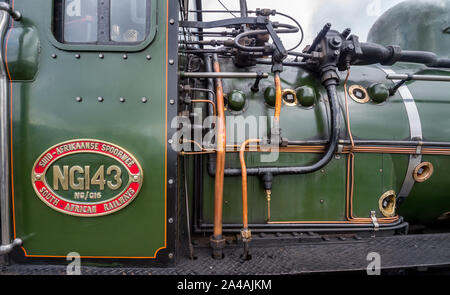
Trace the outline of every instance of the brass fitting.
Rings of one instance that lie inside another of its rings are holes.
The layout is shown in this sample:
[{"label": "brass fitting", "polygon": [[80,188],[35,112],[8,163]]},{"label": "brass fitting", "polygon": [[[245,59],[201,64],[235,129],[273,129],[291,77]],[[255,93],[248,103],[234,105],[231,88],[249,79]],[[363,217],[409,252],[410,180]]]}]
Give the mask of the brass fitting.
[{"label": "brass fitting", "polygon": [[379,202],[379,209],[382,214],[386,217],[391,217],[395,216],[396,208],[396,196],[395,191],[391,190],[386,192],[380,197]]},{"label": "brass fitting", "polygon": [[270,222],[271,218],[271,206],[270,208],[271,202],[271,190],[267,190],[264,192],[266,192],[267,208],[267,222]]}]

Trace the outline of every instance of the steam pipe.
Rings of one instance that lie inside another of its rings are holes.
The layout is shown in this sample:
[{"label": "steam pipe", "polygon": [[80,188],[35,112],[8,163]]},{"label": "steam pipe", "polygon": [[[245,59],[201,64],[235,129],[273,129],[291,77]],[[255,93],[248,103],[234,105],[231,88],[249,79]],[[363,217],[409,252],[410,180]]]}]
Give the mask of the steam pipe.
[{"label": "steam pipe", "polygon": [[0,2],[0,11],[4,11],[8,13],[15,21],[17,21],[21,20],[22,16],[20,12],[16,10],[14,10],[12,6],[9,4],[4,2]]},{"label": "steam pipe", "polygon": [[[22,239],[16,239],[11,242],[11,219],[10,212],[11,208],[10,203],[10,164],[8,130],[8,120],[9,116],[8,109],[8,95],[7,78],[3,54],[0,52],[0,126],[0,148],[1,146],[0,161],[1,165],[0,170],[0,208],[1,232],[0,255],[8,254],[10,252],[16,247],[22,245]],[[9,18],[6,13],[1,12],[0,29],[1,43],[3,44],[5,34]],[[0,5],[0,11],[3,10],[12,15],[14,19],[19,18],[20,20],[20,14],[14,16],[14,12],[7,3],[1,2]]]},{"label": "steam pipe", "polygon": [[180,72],[180,77],[189,78],[213,78],[218,79],[220,78],[225,79],[232,78],[230,79],[237,78],[246,78],[250,79],[263,78],[267,78],[269,77],[268,73],[261,73],[263,74],[256,72],[244,72],[240,73],[236,72]]}]

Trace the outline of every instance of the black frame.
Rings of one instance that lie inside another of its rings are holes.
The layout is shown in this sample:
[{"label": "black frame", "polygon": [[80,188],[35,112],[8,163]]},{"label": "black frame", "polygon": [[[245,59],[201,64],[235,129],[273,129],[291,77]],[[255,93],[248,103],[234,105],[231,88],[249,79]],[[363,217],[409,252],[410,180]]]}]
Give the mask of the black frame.
[{"label": "black frame", "polygon": [[136,42],[118,42],[111,40],[110,24],[111,12],[111,0],[97,0],[98,3],[97,8],[97,42],[68,42],[64,40],[64,21],[66,2],[68,0],[54,0],[53,25],[53,33],[57,41],[64,44],[70,44],[107,45],[137,45],[146,41],[150,33],[151,25],[151,16],[152,0],[146,0],[146,8],[147,12],[146,19],[146,31],[144,40]]}]

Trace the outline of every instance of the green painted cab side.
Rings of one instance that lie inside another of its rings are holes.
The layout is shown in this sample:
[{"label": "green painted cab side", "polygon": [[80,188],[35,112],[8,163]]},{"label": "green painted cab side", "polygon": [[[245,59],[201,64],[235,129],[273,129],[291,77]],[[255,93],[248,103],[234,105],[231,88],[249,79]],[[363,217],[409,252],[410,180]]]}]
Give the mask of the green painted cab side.
[{"label": "green painted cab side", "polygon": [[38,32],[36,28],[31,26],[25,26],[23,27],[17,27],[10,29],[10,30],[7,36],[7,53],[6,58],[8,66],[8,70],[11,80],[16,81],[33,81],[35,78],[39,67],[40,47],[40,41]]},{"label": "green painted cab side", "polygon": [[450,57],[450,16],[449,12],[450,8],[450,1],[445,0],[441,1],[425,0],[410,0],[398,4],[387,11],[375,22],[368,34],[368,41],[384,45],[398,45],[403,49],[408,50],[429,51],[433,52],[442,57]]}]

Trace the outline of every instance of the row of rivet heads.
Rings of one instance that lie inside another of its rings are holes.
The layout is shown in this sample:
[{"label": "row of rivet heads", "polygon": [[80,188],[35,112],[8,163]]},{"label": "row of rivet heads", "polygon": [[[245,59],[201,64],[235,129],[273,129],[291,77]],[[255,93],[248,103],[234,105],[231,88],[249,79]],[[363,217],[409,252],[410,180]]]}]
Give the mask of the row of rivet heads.
[{"label": "row of rivet heads", "polygon": [[[50,56],[54,59],[55,59],[59,56],[58,55],[54,53]],[[76,54],[73,56],[77,59],[80,59],[81,57],[81,55],[80,54]],[[97,56],[101,59],[104,59],[105,57],[105,55],[104,54],[100,54]],[[123,59],[127,59],[128,57],[128,55],[127,54],[123,54],[122,57]],[[149,60],[151,60],[151,55],[146,55],[146,59]]]},{"label": "row of rivet heads", "polygon": [[[142,97],[141,100],[142,103],[147,103],[148,101],[148,99],[146,97]],[[77,97],[74,99],[78,102],[82,102],[83,100],[83,98],[81,97]],[[119,100],[122,104],[123,103],[127,100],[125,98],[121,97],[120,96]],[[104,100],[104,98],[103,97],[99,97],[97,98],[98,102],[103,102]],[[174,99],[170,99],[169,102],[171,105],[175,104],[175,100]]]}]

